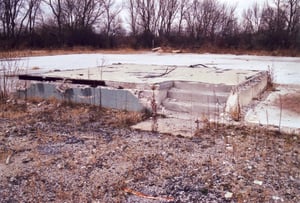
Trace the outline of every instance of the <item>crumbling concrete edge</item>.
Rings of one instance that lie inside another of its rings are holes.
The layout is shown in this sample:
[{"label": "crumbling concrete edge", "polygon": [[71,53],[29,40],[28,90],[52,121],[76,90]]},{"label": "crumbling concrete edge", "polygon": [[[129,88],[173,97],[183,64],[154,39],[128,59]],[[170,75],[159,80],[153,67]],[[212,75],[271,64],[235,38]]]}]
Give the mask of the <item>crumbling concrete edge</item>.
[{"label": "crumbling concrete edge", "polygon": [[54,98],[60,101],[72,102],[77,103],[82,103],[100,106],[106,108],[110,108],[122,110],[138,112],[142,112],[146,110],[145,106],[141,103],[137,97],[130,91],[125,89],[118,89],[107,87],[92,87],[85,85],[74,85],[62,83],[33,82],[29,87],[17,90],[16,95],[19,98],[25,99],[30,98],[36,98],[49,99]]},{"label": "crumbling concrete edge", "polygon": [[236,118],[233,118],[236,115],[241,113],[241,109],[246,106],[250,104],[253,99],[258,98],[259,98],[262,93],[266,90],[268,83],[268,75],[267,71],[263,71],[249,79],[243,83],[239,84],[237,87],[233,88],[227,100],[226,104],[225,111],[228,116],[236,120]]}]

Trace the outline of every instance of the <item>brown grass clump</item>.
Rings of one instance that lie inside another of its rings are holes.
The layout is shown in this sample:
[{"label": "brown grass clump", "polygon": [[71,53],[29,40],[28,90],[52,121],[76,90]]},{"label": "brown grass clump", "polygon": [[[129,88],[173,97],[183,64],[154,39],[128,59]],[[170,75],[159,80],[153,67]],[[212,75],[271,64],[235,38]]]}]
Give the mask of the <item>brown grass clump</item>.
[{"label": "brown grass clump", "polygon": [[141,113],[135,112],[122,111],[116,114],[116,116],[117,125],[119,125],[121,127],[130,127],[130,126],[140,122],[143,120],[143,115]]},{"label": "brown grass clump", "polygon": [[0,112],[1,117],[6,118],[12,119],[17,118],[19,118],[25,116],[27,113],[27,107],[26,103],[22,102],[23,103],[18,103],[14,101],[9,101],[11,102],[0,103],[0,107],[1,113]]}]

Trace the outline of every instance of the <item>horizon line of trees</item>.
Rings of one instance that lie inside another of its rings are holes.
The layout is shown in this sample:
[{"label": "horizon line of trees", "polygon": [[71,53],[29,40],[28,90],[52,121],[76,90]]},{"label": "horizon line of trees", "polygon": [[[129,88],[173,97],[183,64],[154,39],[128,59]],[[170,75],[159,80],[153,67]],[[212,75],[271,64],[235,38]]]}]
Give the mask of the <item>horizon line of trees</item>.
[{"label": "horizon line of trees", "polygon": [[121,47],[144,48],[149,48],[157,46],[169,46],[179,48],[199,48],[203,46],[210,46],[222,48],[261,49],[269,50],[282,49],[293,49],[300,50],[300,0],[274,0],[270,3],[266,2],[262,5],[257,3],[244,10],[242,17],[238,18],[236,7],[230,6],[217,0],[123,0],[122,5],[115,0],[1,0],[0,5],[0,49],[29,48],[55,48],[79,46],[88,46],[98,48],[117,48]]}]

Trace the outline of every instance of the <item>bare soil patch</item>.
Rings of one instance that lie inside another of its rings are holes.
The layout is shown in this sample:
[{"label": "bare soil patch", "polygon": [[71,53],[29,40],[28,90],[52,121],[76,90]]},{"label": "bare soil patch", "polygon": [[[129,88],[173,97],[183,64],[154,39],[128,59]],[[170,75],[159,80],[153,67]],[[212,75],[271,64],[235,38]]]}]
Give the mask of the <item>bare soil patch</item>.
[{"label": "bare soil patch", "polygon": [[297,93],[290,94],[286,94],[282,96],[275,101],[275,104],[279,107],[283,106],[282,107],[282,108],[300,114],[300,92],[295,92]]},{"label": "bare soil patch", "polygon": [[149,132],[144,132],[131,130],[128,125],[142,119],[142,115],[133,114],[84,105],[65,104],[46,101],[11,101],[1,105],[0,124],[0,192],[1,202],[143,202],[277,202],[300,202],[300,139],[299,135],[288,135],[260,128],[252,128],[244,126],[209,126],[205,129],[201,130],[192,138],[178,137]]}]

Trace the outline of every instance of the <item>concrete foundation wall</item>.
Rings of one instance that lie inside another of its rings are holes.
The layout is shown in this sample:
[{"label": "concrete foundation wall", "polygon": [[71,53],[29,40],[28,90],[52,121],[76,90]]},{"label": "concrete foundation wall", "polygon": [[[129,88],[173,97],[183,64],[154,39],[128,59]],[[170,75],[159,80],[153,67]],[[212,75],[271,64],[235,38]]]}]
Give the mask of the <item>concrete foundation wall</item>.
[{"label": "concrete foundation wall", "polygon": [[67,101],[77,103],[83,103],[102,106],[102,107],[109,108],[139,112],[145,110],[145,108],[139,101],[130,91],[121,89],[113,89],[102,87],[93,88],[86,86],[72,86],[61,88],[60,84],[48,83],[33,83],[30,87],[24,90],[18,90],[16,95],[22,98],[41,98],[46,99],[55,98],[62,101]]},{"label": "concrete foundation wall", "polygon": [[261,73],[250,80],[245,82],[245,83],[240,84],[235,90],[231,92],[230,96],[228,98],[225,111],[230,114],[237,111],[241,108],[250,104],[250,103],[254,98],[258,98],[262,92],[266,89],[268,82],[268,77],[267,72],[261,72]]},{"label": "concrete foundation wall", "polygon": [[[163,82],[155,84],[151,84],[139,89],[131,90],[145,107],[151,111],[152,109],[152,100],[155,99],[156,104],[158,107],[162,105],[162,103],[167,97],[168,91],[174,86],[174,82],[172,81],[167,81]],[[151,89],[154,87],[154,90]],[[154,92],[154,96],[153,98],[153,94]]]},{"label": "concrete foundation wall", "polygon": [[254,81],[247,85],[247,87],[239,89],[239,103],[241,107],[244,106],[248,105],[254,98],[258,98],[261,93],[266,89],[268,81],[268,77],[267,74],[261,74],[263,75],[256,77],[258,78],[254,79],[258,81]]}]

